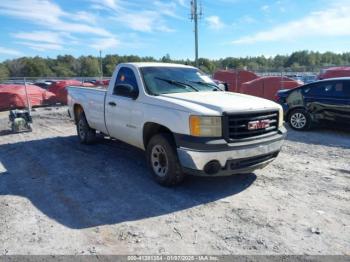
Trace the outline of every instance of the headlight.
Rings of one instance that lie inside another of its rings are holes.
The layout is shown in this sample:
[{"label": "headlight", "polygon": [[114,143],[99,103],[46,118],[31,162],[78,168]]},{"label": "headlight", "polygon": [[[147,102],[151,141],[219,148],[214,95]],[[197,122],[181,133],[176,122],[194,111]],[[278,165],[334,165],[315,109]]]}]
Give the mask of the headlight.
[{"label": "headlight", "polygon": [[279,110],[279,122],[278,124],[280,125],[278,125],[280,129],[283,125],[284,123],[284,112],[282,106]]},{"label": "headlight", "polygon": [[190,116],[189,123],[190,129],[190,133],[192,136],[201,137],[221,137],[222,135],[222,119],[221,117],[201,116]]}]

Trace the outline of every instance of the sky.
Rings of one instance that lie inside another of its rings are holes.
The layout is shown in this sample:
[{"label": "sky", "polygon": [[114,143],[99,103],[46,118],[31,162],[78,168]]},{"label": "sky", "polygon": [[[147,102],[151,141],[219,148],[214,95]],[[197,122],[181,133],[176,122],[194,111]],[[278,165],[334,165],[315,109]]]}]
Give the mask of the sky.
[{"label": "sky", "polygon": [[[151,56],[158,58],[168,54],[173,58],[182,59],[194,59],[194,26],[190,19],[190,0],[21,0],[0,0],[0,61],[25,56],[55,57],[59,55],[69,54],[77,57],[81,55],[99,55],[99,49],[104,55],[109,54]],[[228,57],[265,56],[269,57],[278,54],[289,54],[298,50],[329,51],[338,53],[350,51],[350,0],[201,0],[197,2],[201,2],[203,15],[199,23],[199,56],[214,59]]]}]

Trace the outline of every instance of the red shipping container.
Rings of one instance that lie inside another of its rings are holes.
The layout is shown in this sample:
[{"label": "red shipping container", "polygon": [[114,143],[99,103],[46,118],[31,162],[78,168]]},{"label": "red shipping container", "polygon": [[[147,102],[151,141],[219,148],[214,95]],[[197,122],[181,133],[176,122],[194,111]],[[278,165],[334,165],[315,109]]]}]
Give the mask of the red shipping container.
[{"label": "red shipping container", "polygon": [[[18,85],[4,84],[0,86],[0,111],[7,110],[18,108],[24,108],[28,106],[27,101],[25,89],[25,85]],[[55,96],[53,93],[46,91],[46,90],[34,85],[27,85],[27,92],[30,103],[32,107],[40,106],[44,105]]]},{"label": "red shipping container", "polygon": [[272,100],[275,100],[275,96],[278,91],[282,89],[290,89],[295,88],[301,85],[301,83],[290,78],[273,76],[271,77],[261,77],[252,81],[242,84],[241,93],[242,93]]},{"label": "red shipping container", "polygon": [[350,67],[334,67],[326,69],[318,76],[318,79],[322,80],[323,79],[335,78],[342,77],[350,77]]},{"label": "red shipping container", "polygon": [[248,82],[258,78],[258,76],[254,73],[249,71],[243,70],[220,70],[215,73],[213,78],[220,81],[224,82],[228,84],[228,90],[232,92],[240,92],[242,84],[246,82]]},{"label": "red shipping container", "polygon": [[48,89],[48,91],[53,93],[56,95],[55,100],[54,102],[58,103],[67,104],[67,97],[68,93],[66,89],[66,87],[71,86],[82,86],[82,82],[75,80],[61,80],[63,81],[58,81],[53,83]]}]

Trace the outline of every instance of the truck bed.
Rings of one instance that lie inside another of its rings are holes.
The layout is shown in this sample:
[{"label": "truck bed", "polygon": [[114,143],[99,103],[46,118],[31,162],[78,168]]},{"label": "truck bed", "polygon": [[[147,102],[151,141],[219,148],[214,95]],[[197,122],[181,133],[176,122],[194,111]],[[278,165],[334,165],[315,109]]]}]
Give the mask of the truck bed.
[{"label": "truck bed", "polygon": [[[105,107],[104,109],[105,101],[105,97],[107,92],[106,88],[92,87],[71,86],[67,88],[68,92],[68,104],[71,105],[78,104],[82,106],[85,110],[84,111],[88,122],[91,128],[98,130],[107,134],[107,131],[105,123]],[[70,108],[71,112],[70,112],[73,116],[73,108]]]}]

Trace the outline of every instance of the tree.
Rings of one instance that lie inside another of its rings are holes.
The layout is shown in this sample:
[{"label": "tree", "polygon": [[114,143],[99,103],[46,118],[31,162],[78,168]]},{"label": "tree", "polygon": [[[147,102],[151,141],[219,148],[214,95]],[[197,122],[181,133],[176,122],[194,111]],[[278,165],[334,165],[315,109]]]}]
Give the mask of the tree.
[{"label": "tree", "polygon": [[21,76],[32,77],[48,77],[53,76],[53,72],[51,70],[48,66],[45,59],[39,57],[35,57],[33,58],[24,58],[23,63],[24,63],[24,67],[22,69]]},{"label": "tree", "polygon": [[1,62],[0,67],[0,80],[7,79],[9,76],[9,71],[7,67],[3,64]]},{"label": "tree", "polygon": [[5,61],[5,64],[9,71],[11,77],[18,77],[23,76],[23,71],[24,65],[25,67],[24,60],[26,58],[18,58],[20,59],[9,60]]},{"label": "tree", "polygon": [[99,60],[95,57],[89,56],[85,57],[83,56],[79,58],[81,65],[81,69],[80,76],[88,77],[95,76],[99,76],[100,74],[100,69]]},{"label": "tree", "polygon": [[205,72],[209,74],[215,71],[216,67],[215,64],[208,59],[202,58],[201,57],[198,61],[200,66],[200,69]]},{"label": "tree", "polygon": [[74,58],[73,56],[69,55],[66,55],[62,56],[57,56],[57,58],[51,63],[51,68],[52,70],[56,76],[67,77],[77,76],[78,74],[81,70],[81,66],[80,61]]},{"label": "tree", "polygon": [[112,76],[113,72],[114,72],[115,68],[119,62],[120,60],[119,56],[115,55],[107,55],[103,60],[103,67],[104,75],[107,76]]},{"label": "tree", "polygon": [[[222,59],[214,60],[203,58],[199,59],[200,69],[211,75],[219,68],[238,69],[242,69],[247,68],[254,71],[312,71],[316,72],[326,66],[331,66],[350,65],[350,52],[341,54],[329,52],[324,53],[305,51],[300,51],[287,55],[277,55],[274,57],[263,57],[265,56],[239,58],[229,57]],[[3,66],[0,67],[0,74],[4,77],[10,76],[13,77],[45,77],[53,76],[62,77],[85,76],[95,77],[100,75],[100,61],[98,57],[88,56],[84,56],[77,58],[70,55],[62,55],[55,58],[28,57],[24,57],[3,62]],[[167,62],[194,65],[194,61],[177,59],[173,59],[167,54],[158,60],[151,56],[141,57],[133,55],[124,56],[116,55],[108,55],[103,58],[103,70],[105,76],[111,76],[117,64],[125,62]]]},{"label": "tree", "polygon": [[55,76],[62,77],[72,77],[78,75],[72,70],[71,70],[70,66],[65,65],[60,63],[52,67],[52,71],[53,71]]},{"label": "tree", "polygon": [[167,54],[161,58],[161,61],[164,63],[170,63],[172,61],[170,56],[171,55]]}]

